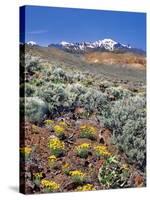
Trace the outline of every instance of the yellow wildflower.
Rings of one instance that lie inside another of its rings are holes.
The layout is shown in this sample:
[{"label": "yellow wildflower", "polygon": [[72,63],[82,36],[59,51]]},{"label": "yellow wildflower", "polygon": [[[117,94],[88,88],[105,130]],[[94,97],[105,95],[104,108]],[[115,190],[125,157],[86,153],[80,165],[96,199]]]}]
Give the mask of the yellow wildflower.
[{"label": "yellow wildflower", "polygon": [[60,153],[61,155],[65,148],[64,142],[61,141],[57,138],[53,138],[49,140],[48,146],[50,149],[52,154],[56,156],[56,157],[60,155]]},{"label": "yellow wildflower", "polygon": [[25,155],[29,155],[32,151],[32,148],[28,147],[22,147],[21,149],[20,147],[20,152]]},{"label": "yellow wildflower", "polygon": [[56,160],[57,162],[57,159],[55,155],[50,156],[48,157],[48,161],[49,167],[54,168],[55,168],[57,164]]},{"label": "yellow wildflower", "polygon": [[88,155],[90,147],[90,144],[86,143],[84,143],[82,144],[77,146],[76,149],[78,155],[82,158],[86,158]]},{"label": "yellow wildflower", "polygon": [[65,121],[61,121],[57,124],[60,126],[64,126],[62,127],[67,128],[67,125]]},{"label": "yellow wildflower", "polygon": [[96,135],[97,130],[96,127],[93,126],[89,124],[83,124],[85,125],[81,125],[80,128],[80,136],[84,138],[94,139]]},{"label": "yellow wildflower", "polygon": [[70,164],[68,163],[66,163],[62,165],[62,170],[64,173],[68,175],[69,173]]},{"label": "yellow wildflower", "polygon": [[63,149],[64,149],[64,142],[61,141],[57,138],[54,138],[50,139],[49,143],[49,147],[52,149],[58,149],[56,148],[61,149],[59,148]]},{"label": "yellow wildflower", "polygon": [[84,149],[88,149],[90,146],[90,144],[86,143],[84,143],[80,145],[76,148]]},{"label": "yellow wildflower", "polygon": [[45,179],[43,179],[42,181],[41,179],[41,183],[42,187],[50,191],[51,192],[55,191],[59,189],[60,185],[53,181]]},{"label": "yellow wildflower", "polygon": [[57,160],[56,156],[54,155],[50,156],[49,155],[48,160],[49,162],[53,162]]},{"label": "yellow wildflower", "polygon": [[79,183],[83,183],[85,181],[85,177],[86,177],[85,173],[84,173],[79,170],[73,170],[75,171],[70,171],[70,173],[68,174],[70,174],[72,179],[73,179],[74,182]]},{"label": "yellow wildflower", "polygon": [[53,127],[56,134],[59,135],[64,134],[65,129],[63,129],[65,128],[59,125],[56,125]]},{"label": "yellow wildflower", "polygon": [[54,121],[52,120],[45,120],[44,123],[45,125],[50,126],[54,124]]},{"label": "yellow wildflower", "polygon": [[70,171],[70,175],[73,176],[85,176],[85,174],[79,170],[73,170],[75,171]]},{"label": "yellow wildflower", "polygon": [[108,151],[106,146],[102,145],[97,145],[99,146],[94,147],[94,149],[96,153],[97,156],[111,156],[111,153]]},{"label": "yellow wildflower", "polygon": [[43,172],[36,172],[38,173],[33,173],[33,176],[36,178],[41,178],[43,176],[42,173]]},{"label": "yellow wildflower", "polygon": [[95,190],[95,189],[92,184],[85,184],[85,185],[77,187],[77,189],[75,190],[80,191],[88,191]]}]

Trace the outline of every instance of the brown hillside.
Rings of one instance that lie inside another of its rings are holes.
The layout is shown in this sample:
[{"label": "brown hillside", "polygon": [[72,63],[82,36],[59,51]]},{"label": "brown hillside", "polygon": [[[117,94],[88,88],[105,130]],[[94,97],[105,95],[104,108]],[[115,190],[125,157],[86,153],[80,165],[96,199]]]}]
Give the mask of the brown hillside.
[{"label": "brown hillside", "polygon": [[85,58],[88,63],[94,63],[110,65],[111,64],[116,64],[129,65],[133,67],[141,68],[145,67],[146,63],[146,60],[144,56],[131,53],[121,53],[103,52],[92,52],[94,53],[89,53],[85,54]]}]

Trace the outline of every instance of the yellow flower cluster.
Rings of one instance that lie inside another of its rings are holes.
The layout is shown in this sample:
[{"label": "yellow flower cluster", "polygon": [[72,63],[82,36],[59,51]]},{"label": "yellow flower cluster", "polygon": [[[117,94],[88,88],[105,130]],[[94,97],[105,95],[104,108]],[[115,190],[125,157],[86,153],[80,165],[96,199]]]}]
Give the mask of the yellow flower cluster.
[{"label": "yellow flower cluster", "polygon": [[110,153],[105,145],[99,145],[95,147],[94,148],[94,149],[96,153],[97,156],[111,156],[111,153]]},{"label": "yellow flower cluster", "polygon": [[28,147],[22,147],[21,149],[20,147],[20,152],[25,155],[29,155],[32,151],[32,148]]},{"label": "yellow flower cluster", "polygon": [[88,155],[90,147],[90,144],[86,143],[82,143],[84,144],[79,145],[76,147],[77,155],[78,155],[82,158],[86,158]]},{"label": "yellow flower cluster", "polygon": [[36,178],[42,178],[43,174],[42,176],[42,172],[36,172],[38,173],[33,173],[33,176]]},{"label": "yellow flower cluster", "polygon": [[69,170],[70,167],[70,164],[68,163],[66,163],[62,165],[62,171],[66,174],[68,175],[69,173],[70,168]]},{"label": "yellow flower cluster", "polygon": [[49,162],[55,162],[57,159],[55,155],[51,155],[53,156],[49,156],[48,159]]},{"label": "yellow flower cluster", "polygon": [[44,179],[40,181],[42,182],[41,183],[42,187],[47,189],[52,192],[58,190],[60,187],[60,185],[53,181]]},{"label": "yellow flower cluster", "polygon": [[77,145],[77,150],[82,149],[89,149],[90,148],[90,144],[86,143],[84,143],[82,144],[78,146]]},{"label": "yellow flower cluster", "polygon": [[92,184],[85,184],[85,185],[77,187],[77,189],[75,190],[80,191],[88,191],[95,190],[95,189]]},{"label": "yellow flower cluster", "polygon": [[81,125],[80,128],[82,131],[86,131],[90,132],[94,134],[96,133],[96,128],[93,126],[89,124],[83,124],[85,125]]},{"label": "yellow flower cluster", "polygon": [[52,120],[45,120],[44,123],[45,125],[50,126],[54,124],[54,121]]},{"label": "yellow flower cluster", "polygon": [[64,142],[61,141],[57,138],[53,138],[49,140],[48,147],[49,147],[52,154],[57,157],[58,156],[63,153],[63,152],[65,148]]},{"label": "yellow flower cluster", "polygon": [[53,128],[55,132],[58,136],[64,134],[65,128],[64,127],[59,125],[55,125]]},{"label": "yellow flower cluster", "polygon": [[62,127],[67,128],[67,125],[65,121],[61,121],[57,124],[60,126],[64,126]]},{"label": "yellow flower cluster", "polygon": [[55,168],[57,164],[56,160],[57,162],[57,159],[55,155],[50,156],[48,157],[48,161],[49,167],[54,168]]},{"label": "yellow flower cluster", "polygon": [[80,184],[84,182],[86,177],[86,174],[82,172],[79,170],[73,170],[75,171],[70,171],[69,174],[70,174],[72,179],[75,183],[79,183]]},{"label": "yellow flower cluster", "polygon": [[73,170],[75,171],[70,171],[70,174],[72,177],[75,176],[85,177],[85,173],[84,173],[79,170]]},{"label": "yellow flower cluster", "polygon": [[65,146],[64,147],[64,142],[61,141],[57,138],[53,138],[49,140],[49,145],[48,143],[49,148],[54,150],[58,149],[62,149],[63,150]]},{"label": "yellow flower cluster", "polygon": [[81,125],[80,128],[80,136],[86,138],[93,139],[95,136],[97,131],[96,127],[93,126],[89,124],[83,124],[85,125]]}]

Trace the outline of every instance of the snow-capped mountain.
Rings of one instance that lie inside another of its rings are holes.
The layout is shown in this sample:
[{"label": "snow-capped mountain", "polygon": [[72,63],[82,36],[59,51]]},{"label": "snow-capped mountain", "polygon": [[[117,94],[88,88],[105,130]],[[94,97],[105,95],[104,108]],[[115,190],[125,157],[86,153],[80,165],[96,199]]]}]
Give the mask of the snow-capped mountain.
[{"label": "snow-capped mountain", "polygon": [[[97,51],[100,52],[108,52],[121,53],[130,52],[142,55],[146,55],[146,52],[141,49],[136,48],[132,47],[129,45],[123,44],[114,40],[110,39],[105,39],[101,40],[98,40],[94,42],[74,42],[60,41],[62,42],[55,44],[51,44],[47,46],[50,47],[54,47],[61,50],[66,51],[70,53],[77,54],[81,54],[93,52]],[[37,48],[37,46],[41,47],[36,42],[32,41],[28,41],[28,42],[24,44],[28,45],[33,48],[36,46]]]},{"label": "snow-capped mountain", "polygon": [[37,45],[37,43],[33,41],[28,41],[27,44],[33,46],[33,45]]},{"label": "snow-capped mountain", "polygon": [[58,44],[52,44],[48,46],[52,46],[59,47],[65,50],[71,51],[75,50],[74,51],[84,52],[90,50],[96,50],[101,49],[109,51],[113,51],[117,49],[131,49],[131,46],[120,43],[115,41],[111,39],[102,39],[104,40],[100,40],[93,42],[81,42],[71,43],[64,41],[63,41]]}]

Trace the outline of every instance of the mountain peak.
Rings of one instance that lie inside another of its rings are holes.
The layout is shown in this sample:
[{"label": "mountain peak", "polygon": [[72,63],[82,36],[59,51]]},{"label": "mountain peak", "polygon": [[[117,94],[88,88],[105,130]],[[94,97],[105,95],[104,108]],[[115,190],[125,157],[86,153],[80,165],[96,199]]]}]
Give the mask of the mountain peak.
[{"label": "mountain peak", "polygon": [[86,53],[95,51],[99,51],[104,52],[102,51],[113,52],[132,52],[140,54],[145,54],[145,52],[143,50],[132,47],[128,44],[124,44],[110,38],[103,38],[105,39],[95,41],[93,42],[84,41],[78,42],[74,42],[60,41],[62,42],[55,44],[51,44],[47,46],[52,47],[53,47],[61,49],[68,52],[75,53]]},{"label": "mountain peak", "polygon": [[31,46],[36,45],[37,45],[37,43],[33,41],[28,41],[27,44],[29,45],[33,45]]},{"label": "mountain peak", "polygon": [[66,45],[71,44],[65,41],[61,41],[60,44],[61,45],[65,46]]},{"label": "mountain peak", "polygon": [[115,43],[117,43],[117,42],[110,38],[106,38],[100,41],[106,42]]},{"label": "mountain peak", "polygon": [[91,49],[95,50],[96,49],[104,49],[110,51],[112,51],[116,49],[120,49],[127,48],[125,49],[131,48],[130,46],[123,44],[120,43],[110,38],[106,38],[102,40],[98,40],[94,42],[86,42],[84,41],[80,42],[76,42],[72,43],[74,42],[69,43],[71,42],[62,41],[58,44],[53,45],[55,46],[59,46],[64,49],[69,50],[71,50],[83,52]]}]

